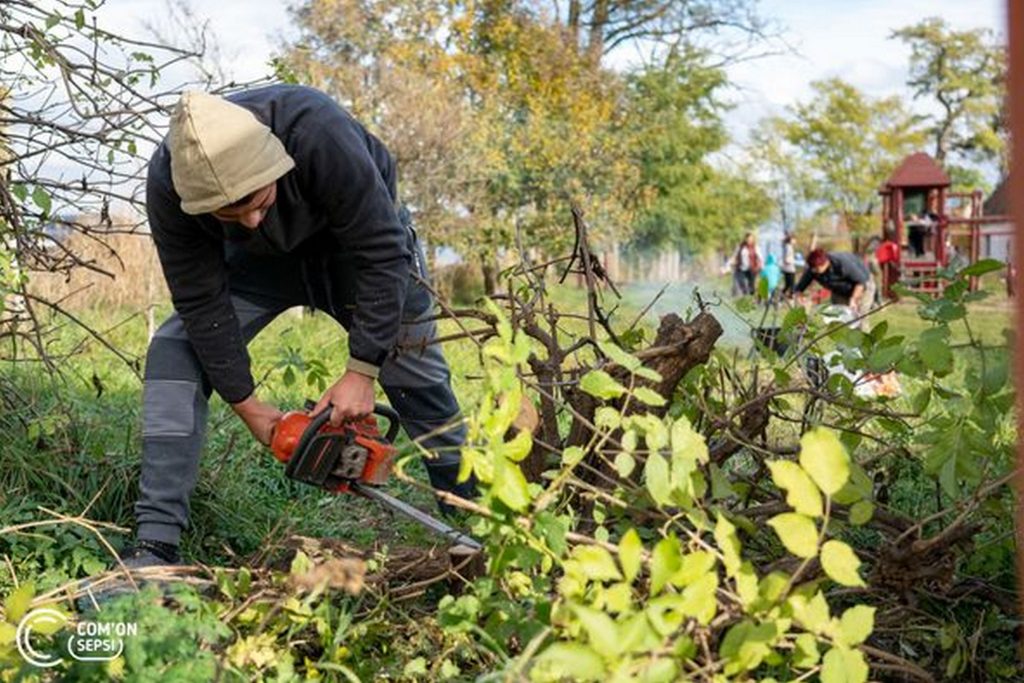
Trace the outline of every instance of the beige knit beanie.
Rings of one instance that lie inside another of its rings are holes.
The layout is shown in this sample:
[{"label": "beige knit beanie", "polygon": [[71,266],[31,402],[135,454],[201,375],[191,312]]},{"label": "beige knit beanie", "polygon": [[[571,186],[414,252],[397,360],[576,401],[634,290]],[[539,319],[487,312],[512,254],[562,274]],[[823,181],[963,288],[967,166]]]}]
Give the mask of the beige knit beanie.
[{"label": "beige knit beanie", "polygon": [[294,167],[294,162],[279,139],[249,111],[220,97],[197,91],[183,93],[172,115],[168,137],[173,185],[181,200],[181,208],[187,214],[193,215],[212,212],[235,202],[278,179]]}]

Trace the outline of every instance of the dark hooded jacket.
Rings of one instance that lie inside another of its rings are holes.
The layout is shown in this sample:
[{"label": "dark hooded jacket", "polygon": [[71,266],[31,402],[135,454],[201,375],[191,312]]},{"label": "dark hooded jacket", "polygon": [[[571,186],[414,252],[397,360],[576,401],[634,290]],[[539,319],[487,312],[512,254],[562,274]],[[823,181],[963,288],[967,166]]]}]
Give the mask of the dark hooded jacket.
[{"label": "dark hooded jacket", "polygon": [[230,403],[242,401],[254,391],[250,362],[230,298],[224,242],[238,241],[248,252],[288,255],[300,266],[314,306],[317,301],[309,282],[319,283],[320,276],[348,278],[345,301],[331,301],[329,283],[319,305],[344,321],[349,329],[349,355],[366,367],[379,368],[395,344],[410,276],[414,250],[413,235],[406,221],[400,219],[397,202],[395,161],[383,144],[326,94],[306,86],[276,85],[235,94],[226,98],[250,111],[278,137],[297,166],[277,181],[277,199],[256,231],[215,219],[212,214],[192,216],[183,212],[171,179],[170,157],[166,141],[158,147],[150,161],[147,180],[147,209],[151,230],[172,299],[213,389]]}]

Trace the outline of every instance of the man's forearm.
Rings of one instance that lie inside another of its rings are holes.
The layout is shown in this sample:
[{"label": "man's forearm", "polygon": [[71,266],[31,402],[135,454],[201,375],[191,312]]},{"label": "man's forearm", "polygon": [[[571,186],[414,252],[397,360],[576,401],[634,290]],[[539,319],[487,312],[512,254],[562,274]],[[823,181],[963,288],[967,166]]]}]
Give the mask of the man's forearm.
[{"label": "man's forearm", "polygon": [[865,289],[864,285],[860,284],[856,284],[854,288],[851,295],[851,303],[855,308],[859,308],[860,301],[864,293]]}]

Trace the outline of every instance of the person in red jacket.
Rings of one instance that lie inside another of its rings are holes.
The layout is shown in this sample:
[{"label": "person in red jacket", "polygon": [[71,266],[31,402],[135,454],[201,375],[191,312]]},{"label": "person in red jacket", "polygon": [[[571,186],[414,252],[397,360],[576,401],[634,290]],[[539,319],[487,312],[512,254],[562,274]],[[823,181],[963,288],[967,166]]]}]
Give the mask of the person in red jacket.
[{"label": "person in red jacket", "polygon": [[876,250],[875,257],[882,271],[882,278],[883,294],[886,298],[896,300],[896,296],[892,290],[892,285],[899,281],[900,275],[899,265],[900,261],[900,247],[891,228],[885,230],[884,240]]}]

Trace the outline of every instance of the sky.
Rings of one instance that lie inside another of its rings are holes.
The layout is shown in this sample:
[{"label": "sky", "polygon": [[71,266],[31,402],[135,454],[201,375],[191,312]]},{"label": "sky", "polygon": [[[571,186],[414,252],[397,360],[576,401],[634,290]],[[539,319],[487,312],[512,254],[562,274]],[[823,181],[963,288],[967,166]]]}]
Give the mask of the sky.
[{"label": "sky", "polygon": [[806,100],[811,92],[810,83],[823,78],[840,77],[876,98],[905,92],[909,48],[900,41],[887,38],[892,31],[931,16],[943,17],[954,29],[990,28],[1005,37],[1005,0],[761,0],[760,5],[763,16],[776,18],[784,27],[784,36],[793,52],[734,65],[729,73],[735,87],[731,97],[736,106],[728,118],[735,138],[742,139],[750,126],[764,116],[782,113],[787,105]]},{"label": "sky", "polygon": [[[902,92],[905,81],[908,50],[900,41],[887,39],[891,31],[929,16],[940,16],[957,29],[987,27],[1005,35],[1005,0],[759,0],[760,14],[776,22],[789,49],[783,54],[736,64],[728,69],[733,86],[728,98],[736,105],[726,118],[734,140],[742,143],[750,127],[762,117],[783,112],[786,106],[808,98],[811,81],[838,75],[874,97]],[[268,62],[285,37],[294,34],[286,8],[289,3],[278,0],[218,0],[214,2],[192,2],[198,16],[208,19],[231,75],[240,82],[266,75]],[[101,21],[124,33],[138,34],[146,21],[160,24],[168,15],[166,0],[108,0],[98,14]]]}]

